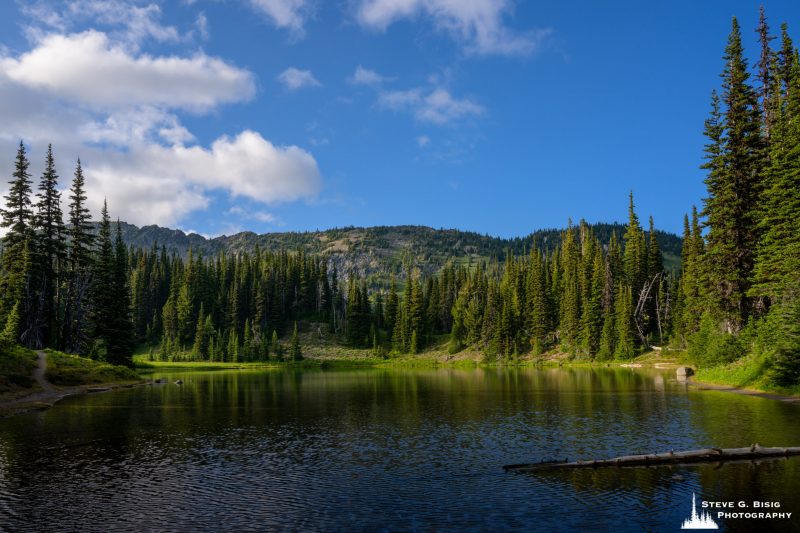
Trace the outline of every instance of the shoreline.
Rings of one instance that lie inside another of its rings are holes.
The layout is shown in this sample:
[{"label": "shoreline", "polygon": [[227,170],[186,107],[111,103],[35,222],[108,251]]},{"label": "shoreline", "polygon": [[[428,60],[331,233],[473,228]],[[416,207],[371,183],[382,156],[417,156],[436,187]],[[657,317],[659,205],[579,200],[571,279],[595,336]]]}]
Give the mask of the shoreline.
[{"label": "shoreline", "polygon": [[45,411],[66,398],[88,394],[97,394],[124,388],[131,388],[152,384],[152,380],[141,380],[143,381],[82,385],[70,387],[58,388],[53,385],[49,391],[42,388],[30,391],[23,395],[6,400],[0,400],[0,419],[6,418],[32,411]]},{"label": "shoreline", "polygon": [[707,382],[696,381],[689,377],[686,381],[687,384],[699,390],[708,390],[761,398],[784,402],[785,403],[796,404],[800,405],[800,395],[783,394],[774,392],[770,392],[758,389],[743,388],[730,385],[718,384]]},{"label": "shoreline", "polygon": [[[474,369],[481,368],[612,368],[636,370],[643,369],[667,370],[682,365],[676,360],[660,359],[656,361],[649,361],[638,358],[628,361],[572,361],[559,357],[543,359],[523,359],[508,363],[487,362],[470,358],[437,357],[422,354],[415,356],[404,356],[396,358],[380,359],[372,357],[356,358],[309,358],[296,362],[241,362],[237,363],[185,361],[175,362],[139,361],[135,371],[145,375],[157,372],[206,372],[232,370],[255,370],[308,369],[331,370],[341,369],[468,368]],[[117,382],[60,387],[54,386],[48,382],[45,388],[40,382],[38,388],[28,391],[18,391],[0,400],[0,419],[36,410],[47,410],[66,398],[88,394],[97,394],[121,389],[158,384],[152,378],[138,381]],[[761,398],[800,405],[800,395],[785,394],[697,380],[690,378],[685,383],[699,391],[708,390]]]}]

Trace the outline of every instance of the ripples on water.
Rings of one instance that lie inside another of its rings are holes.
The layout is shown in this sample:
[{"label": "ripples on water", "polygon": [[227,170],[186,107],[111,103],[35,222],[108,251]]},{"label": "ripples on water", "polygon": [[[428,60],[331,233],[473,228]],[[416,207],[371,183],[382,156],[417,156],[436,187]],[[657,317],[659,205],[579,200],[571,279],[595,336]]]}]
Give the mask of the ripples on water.
[{"label": "ripples on water", "polygon": [[[676,530],[689,513],[692,491],[709,500],[781,500],[784,510],[800,512],[800,473],[797,460],[771,462],[757,467],[746,464],[673,469],[612,469],[538,474],[502,473],[503,464],[549,459],[610,457],[622,454],[710,446],[741,446],[757,441],[765,445],[798,445],[797,407],[762,399],[686,390],[664,374],[614,370],[478,370],[382,370],[335,372],[239,372],[179,374],[186,384],[155,386],[68,400],[48,411],[0,421],[0,528],[11,530],[331,530],[363,531],[434,530]],[[747,531],[755,524],[731,520],[729,529]],[[792,523],[769,523],[779,529]]]}]

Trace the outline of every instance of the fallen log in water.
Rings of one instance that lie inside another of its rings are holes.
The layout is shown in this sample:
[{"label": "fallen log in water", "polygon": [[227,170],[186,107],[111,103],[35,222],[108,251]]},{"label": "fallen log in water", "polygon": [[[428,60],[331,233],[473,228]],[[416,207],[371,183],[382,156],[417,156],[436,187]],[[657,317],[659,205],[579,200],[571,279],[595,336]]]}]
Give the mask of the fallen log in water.
[{"label": "fallen log in water", "polygon": [[550,461],[537,463],[504,465],[503,470],[508,471],[532,471],[579,468],[621,467],[626,466],[650,466],[745,460],[751,460],[774,457],[784,457],[800,455],[800,447],[763,447],[757,444],[743,448],[730,448],[726,449],[714,448],[677,452],[672,451],[652,454],[623,456],[610,459],[567,462]]}]

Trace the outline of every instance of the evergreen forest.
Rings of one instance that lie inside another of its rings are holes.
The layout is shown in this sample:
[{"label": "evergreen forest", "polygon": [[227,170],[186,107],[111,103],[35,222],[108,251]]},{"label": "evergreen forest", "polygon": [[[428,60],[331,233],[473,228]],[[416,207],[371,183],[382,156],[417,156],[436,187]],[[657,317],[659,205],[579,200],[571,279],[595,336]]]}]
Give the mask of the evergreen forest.
[{"label": "evergreen forest", "polygon": [[190,249],[182,255],[161,245],[133,246],[123,240],[123,227],[104,206],[99,220],[91,220],[82,166],[78,160],[68,189],[62,189],[51,146],[44,156],[44,171],[35,184],[26,146],[20,141],[2,212],[2,256],[0,260],[0,347],[51,348],[129,366],[137,349],[156,359],[229,362],[301,360],[300,332],[305,331],[384,357],[425,352],[428,347],[446,342],[450,354],[467,349],[482,352],[487,362],[503,363],[554,353],[592,361],[628,360],[652,348],[684,350],[698,366],[716,366],[754,355],[762,358],[775,384],[791,386],[800,383],[800,58],[785,23],[774,36],[762,9],[758,32],[761,48],[750,63],[745,55],[739,22],[734,18],[723,56],[720,88],[711,94],[709,115],[704,124],[706,198],[684,216],[679,268],[665,268],[664,253],[653,218],[639,219],[633,192],[628,199],[627,224],[601,233],[584,221],[569,225],[556,239],[533,240],[482,261],[443,260],[435,269],[423,268],[412,253],[375,284],[355,269],[343,270],[323,251],[311,253],[300,249],[216,251]]}]

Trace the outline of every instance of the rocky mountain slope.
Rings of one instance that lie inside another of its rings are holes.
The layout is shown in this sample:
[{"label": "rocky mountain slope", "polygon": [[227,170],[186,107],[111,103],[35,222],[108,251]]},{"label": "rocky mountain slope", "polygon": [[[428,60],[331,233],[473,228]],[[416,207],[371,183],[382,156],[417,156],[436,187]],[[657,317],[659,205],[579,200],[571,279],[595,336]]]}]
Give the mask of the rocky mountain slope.
[{"label": "rocky mountain slope", "polygon": [[[387,278],[391,272],[402,274],[404,261],[411,261],[425,272],[435,272],[450,260],[462,263],[475,262],[484,259],[503,259],[509,251],[515,254],[527,253],[535,245],[551,250],[561,244],[561,229],[538,230],[525,237],[508,239],[451,229],[435,229],[423,226],[409,226],[349,227],[310,232],[288,232],[257,234],[245,232],[208,239],[199,235],[153,225],[140,227],[121,222],[123,240],[129,245],[137,248],[164,247],[170,252],[185,256],[191,247],[194,253],[207,257],[222,252],[234,253],[251,252],[258,247],[263,250],[300,250],[310,253],[322,253],[330,255],[332,263],[343,273],[355,271],[375,279]],[[657,236],[663,252],[666,267],[675,269],[680,263],[681,238],[673,234],[657,231]],[[625,230],[624,224],[592,224],[592,230],[606,244],[614,232],[620,240]]]}]

